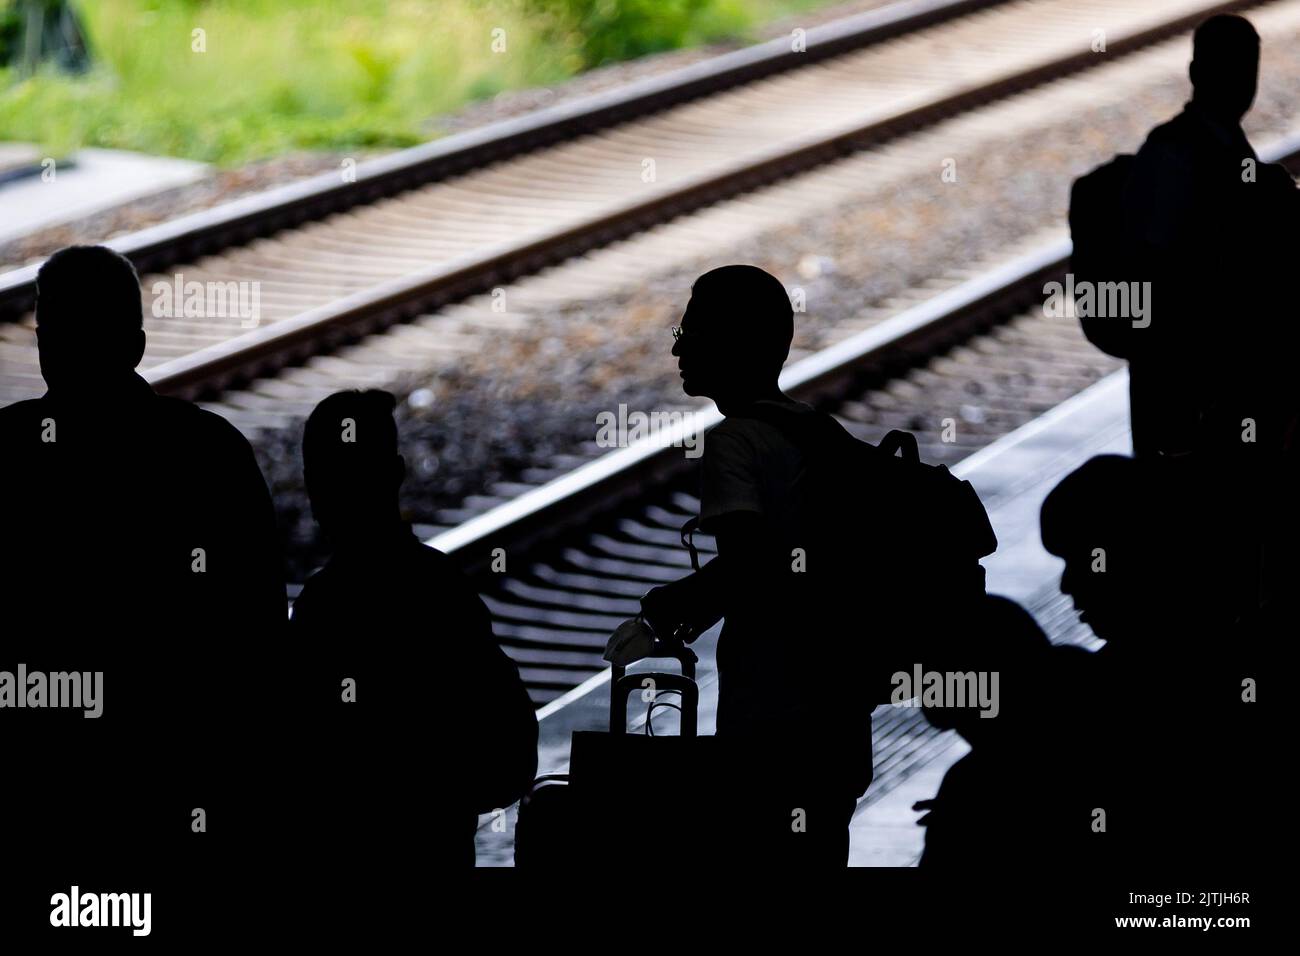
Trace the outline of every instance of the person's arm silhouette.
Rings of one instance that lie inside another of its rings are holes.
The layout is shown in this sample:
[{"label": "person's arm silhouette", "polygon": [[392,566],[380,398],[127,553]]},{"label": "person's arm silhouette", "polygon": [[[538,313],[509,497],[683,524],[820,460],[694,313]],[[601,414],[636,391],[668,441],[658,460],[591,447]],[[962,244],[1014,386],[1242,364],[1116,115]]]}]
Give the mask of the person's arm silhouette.
[{"label": "person's arm silhouette", "polygon": [[743,440],[721,430],[711,434],[704,472],[704,505],[699,529],[717,538],[719,555],[686,578],[651,590],[642,600],[642,614],[655,632],[666,637],[682,626],[697,636],[724,616],[726,607],[735,607],[744,600],[745,592],[764,577],[764,557],[773,539],[762,512],[760,484],[752,451]]},{"label": "person's arm silhouette", "polygon": [[696,571],[670,584],[653,588],[641,598],[642,616],[657,636],[668,637],[681,630],[688,634],[686,640],[691,641],[723,617],[723,578],[724,562],[716,557]]}]

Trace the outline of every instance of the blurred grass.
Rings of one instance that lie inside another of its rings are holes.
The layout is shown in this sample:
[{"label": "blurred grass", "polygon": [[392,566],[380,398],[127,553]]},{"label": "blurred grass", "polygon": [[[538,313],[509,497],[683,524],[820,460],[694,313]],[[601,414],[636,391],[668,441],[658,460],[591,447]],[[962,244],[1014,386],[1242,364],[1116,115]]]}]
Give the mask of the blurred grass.
[{"label": "blurred grass", "polygon": [[[321,0],[81,0],[73,3],[88,37],[94,66],[87,74],[67,75],[48,67],[26,77],[15,67],[0,67],[0,139],[36,142],[47,155],[61,156],[83,145],[128,149],[195,159],[231,166],[296,150],[403,147],[437,135],[436,116],[502,91],[558,83],[591,66],[725,38],[749,39],[755,25],[781,15],[826,4],[827,0]],[[204,30],[205,52],[194,51],[194,30]],[[492,50],[497,29],[504,30],[505,51]]]}]

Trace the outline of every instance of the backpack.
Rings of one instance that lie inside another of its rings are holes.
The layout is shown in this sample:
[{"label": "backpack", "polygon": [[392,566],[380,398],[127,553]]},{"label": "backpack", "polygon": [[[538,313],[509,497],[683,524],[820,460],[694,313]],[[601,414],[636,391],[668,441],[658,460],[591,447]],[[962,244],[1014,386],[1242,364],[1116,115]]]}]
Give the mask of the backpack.
[{"label": "backpack", "polygon": [[[1077,179],[1071,187],[1068,220],[1073,246],[1070,265],[1077,286],[1081,283],[1099,283],[1131,280],[1135,278],[1134,253],[1128,235],[1125,192],[1137,158],[1131,154],[1121,154]],[[1110,318],[1085,317],[1080,319],[1082,330],[1089,341],[1104,352],[1115,357],[1130,358],[1134,342],[1131,323]]]},{"label": "backpack", "polygon": [[[984,507],[970,483],[951,474],[946,466],[922,463],[914,434],[892,430],[876,446],[852,437],[830,414],[806,415],[774,405],[755,405],[740,416],[770,423],[805,454],[805,465],[795,480],[794,493],[806,522],[806,573],[790,591],[796,614],[833,638],[829,650],[847,664],[856,681],[865,680],[874,703],[887,701],[889,676],[901,669],[909,672],[939,640],[949,638],[954,624],[967,618],[972,606],[984,597],[984,570],[979,561],[996,550],[997,540]],[[699,521],[694,517],[682,527],[682,536],[696,570],[700,564],[691,537]]]}]

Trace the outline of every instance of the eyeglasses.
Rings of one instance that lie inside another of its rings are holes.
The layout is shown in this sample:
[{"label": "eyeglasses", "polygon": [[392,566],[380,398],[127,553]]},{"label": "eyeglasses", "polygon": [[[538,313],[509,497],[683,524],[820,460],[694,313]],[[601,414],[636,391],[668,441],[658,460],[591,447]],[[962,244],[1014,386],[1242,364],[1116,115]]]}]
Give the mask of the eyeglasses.
[{"label": "eyeglasses", "polygon": [[686,330],[680,326],[673,326],[671,330],[674,341],[680,341],[683,336],[687,334]]}]

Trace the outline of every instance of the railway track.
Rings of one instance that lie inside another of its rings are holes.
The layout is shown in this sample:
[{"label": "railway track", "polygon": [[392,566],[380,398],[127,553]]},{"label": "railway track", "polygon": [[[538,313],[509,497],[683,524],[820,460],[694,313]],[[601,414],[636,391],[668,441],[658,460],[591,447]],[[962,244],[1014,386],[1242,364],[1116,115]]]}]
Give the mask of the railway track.
[{"label": "railway track", "polygon": [[[800,52],[783,39],[614,92],[379,159],[357,168],[355,182],[324,176],[114,241],[142,268],[149,346],[141,369],[159,391],[194,398],[214,395],[329,352],[344,344],[688,213],[1062,76],[1071,75],[1183,32],[1209,13],[1255,6],[1252,2],[1161,1],[1135,8],[1125,0],[1017,0],[1005,3],[912,0],[810,31]],[[34,268],[0,275],[0,348],[0,402],[28,397],[41,391],[30,314]],[[186,282],[256,285],[260,305],[254,329],[239,315],[153,316],[154,286],[180,273]],[[1106,54],[1091,48],[1104,27]]]}]

